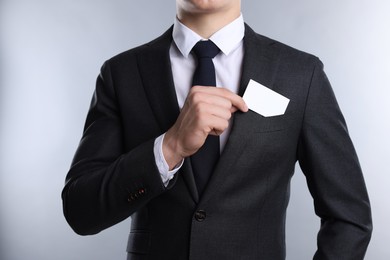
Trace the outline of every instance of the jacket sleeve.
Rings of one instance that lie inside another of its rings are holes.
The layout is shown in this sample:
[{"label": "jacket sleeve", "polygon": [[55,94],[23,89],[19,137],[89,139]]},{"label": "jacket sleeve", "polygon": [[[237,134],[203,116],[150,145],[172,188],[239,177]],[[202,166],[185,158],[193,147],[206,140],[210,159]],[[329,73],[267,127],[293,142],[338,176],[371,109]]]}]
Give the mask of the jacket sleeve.
[{"label": "jacket sleeve", "polygon": [[83,235],[94,234],[125,219],[153,198],[163,193],[165,189],[156,165],[153,150],[154,138],[150,139],[127,151],[124,150],[124,141],[121,117],[110,71],[109,63],[105,63],[97,80],[96,87],[86,121],[83,135],[67,176],[65,186],[62,192],[63,208],[65,218],[76,233]]},{"label": "jacket sleeve", "polygon": [[318,249],[313,259],[349,259],[354,260],[363,259],[371,236],[372,226],[370,204],[358,159],[347,129],[346,124],[328,80],[324,72],[322,63],[318,60],[313,72],[311,83],[308,94],[298,152],[298,159],[301,167],[306,177],[310,192],[314,200],[315,212],[321,219],[321,227],[318,234]]}]

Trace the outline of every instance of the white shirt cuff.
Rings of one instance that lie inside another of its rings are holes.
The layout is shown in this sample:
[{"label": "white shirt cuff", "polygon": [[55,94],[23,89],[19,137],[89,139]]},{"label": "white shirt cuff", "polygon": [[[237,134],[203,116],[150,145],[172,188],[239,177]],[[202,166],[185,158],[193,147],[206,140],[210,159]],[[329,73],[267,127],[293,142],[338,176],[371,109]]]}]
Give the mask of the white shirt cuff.
[{"label": "white shirt cuff", "polygon": [[169,172],[169,168],[168,163],[167,163],[163,154],[162,147],[165,134],[165,133],[155,139],[154,146],[154,154],[156,162],[157,167],[161,176],[163,184],[164,184],[166,188],[169,182],[174,176],[177,171],[182,167],[184,160],[185,159],[182,160],[180,164],[176,165],[175,168],[170,171]]}]

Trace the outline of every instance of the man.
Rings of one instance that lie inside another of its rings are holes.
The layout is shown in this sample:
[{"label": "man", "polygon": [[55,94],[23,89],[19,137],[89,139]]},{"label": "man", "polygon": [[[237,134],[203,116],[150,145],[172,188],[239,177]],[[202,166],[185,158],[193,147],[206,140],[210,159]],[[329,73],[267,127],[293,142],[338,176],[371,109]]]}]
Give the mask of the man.
[{"label": "man", "polygon": [[[314,259],[363,259],[371,234],[371,219],[369,202],[360,167],[343,118],[319,59],[257,34],[244,24],[240,11],[240,0],[176,0],[177,18],[173,27],[156,40],[121,54],[107,61],[102,68],[88,115],[83,136],[68,175],[62,195],[66,219],[77,233],[84,235],[97,233],[131,216],[132,221],[127,250],[129,259],[233,259],[285,259],[284,229],[290,182],[297,159],[306,177],[309,189],[314,199],[316,213],[321,219],[321,228],[318,234],[318,248]],[[284,115],[265,117],[249,109],[242,98],[250,79],[256,81],[290,99]],[[217,48],[217,53],[204,58],[197,48],[198,42]],[[197,80],[213,70],[215,83]],[[218,145],[217,155],[208,153]],[[208,66],[201,74],[197,68]]]}]

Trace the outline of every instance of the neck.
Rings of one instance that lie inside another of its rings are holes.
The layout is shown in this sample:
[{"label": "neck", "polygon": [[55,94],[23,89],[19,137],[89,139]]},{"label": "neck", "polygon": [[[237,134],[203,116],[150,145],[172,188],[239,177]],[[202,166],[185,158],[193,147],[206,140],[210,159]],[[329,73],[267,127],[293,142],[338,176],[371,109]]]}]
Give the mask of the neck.
[{"label": "neck", "polygon": [[189,28],[201,36],[202,38],[206,39],[210,38],[213,34],[222,28],[236,19],[240,16],[240,10],[234,10],[230,12],[212,13],[187,13],[183,11],[178,11],[177,16],[180,21]]}]

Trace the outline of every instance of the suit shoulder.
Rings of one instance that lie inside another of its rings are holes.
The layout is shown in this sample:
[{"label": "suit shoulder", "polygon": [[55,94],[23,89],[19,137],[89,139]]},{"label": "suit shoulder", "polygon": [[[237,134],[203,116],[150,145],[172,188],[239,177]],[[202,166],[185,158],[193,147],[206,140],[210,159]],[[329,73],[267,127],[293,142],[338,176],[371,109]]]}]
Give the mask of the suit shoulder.
[{"label": "suit shoulder", "polygon": [[[246,30],[248,31],[247,35],[255,39],[260,45],[267,46],[271,47],[274,51],[278,52],[280,56],[279,57],[285,62],[290,62],[296,64],[305,64],[313,66],[319,64],[322,66],[322,63],[318,57],[314,55],[296,48],[288,45],[279,41],[257,33],[252,30],[248,25]],[[263,46],[259,46],[260,49]]]},{"label": "suit shoulder", "polygon": [[158,37],[149,42],[140,45],[120,53],[112,57],[105,62],[110,64],[112,66],[122,66],[135,61],[137,56],[153,51],[169,50],[170,45],[172,37],[171,38],[172,32],[172,27],[168,29],[168,30]]},{"label": "suit shoulder", "polygon": [[275,48],[279,49],[280,54],[280,58],[284,60],[285,62],[289,61],[296,64],[305,64],[313,66],[313,65],[322,64],[319,58],[316,56],[312,54],[288,45],[284,43],[272,39],[268,39],[274,42]]}]

